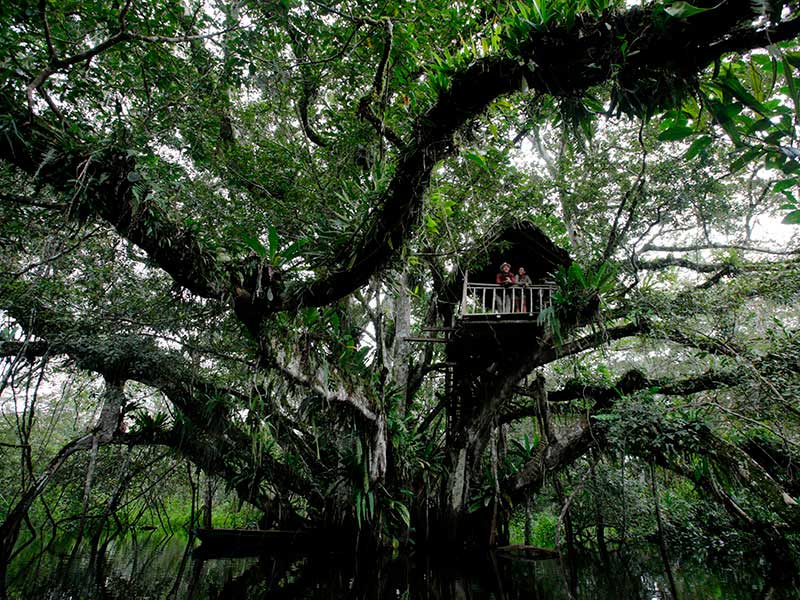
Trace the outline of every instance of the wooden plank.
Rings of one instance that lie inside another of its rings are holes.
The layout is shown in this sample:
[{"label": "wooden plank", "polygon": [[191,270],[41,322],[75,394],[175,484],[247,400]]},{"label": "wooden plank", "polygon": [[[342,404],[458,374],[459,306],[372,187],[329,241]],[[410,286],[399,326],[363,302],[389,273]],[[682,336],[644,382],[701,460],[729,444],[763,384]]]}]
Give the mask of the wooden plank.
[{"label": "wooden plank", "polygon": [[437,338],[415,337],[404,337],[402,338],[404,341],[415,342],[440,343],[452,343],[453,340],[445,338]]}]

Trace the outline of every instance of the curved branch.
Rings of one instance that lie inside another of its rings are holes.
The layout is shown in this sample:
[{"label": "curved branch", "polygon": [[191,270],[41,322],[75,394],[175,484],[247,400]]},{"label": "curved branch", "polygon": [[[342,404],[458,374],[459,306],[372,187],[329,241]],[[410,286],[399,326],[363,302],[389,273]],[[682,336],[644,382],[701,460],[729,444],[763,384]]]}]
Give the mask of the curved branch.
[{"label": "curved branch", "polygon": [[[317,93],[317,87],[307,59],[308,53],[300,33],[290,20],[287,10],[288,5],[280,5],[280,11],[284,22],[284,26],[290,38],[292,49],[299,62],[299,68],[302,82],[298,104],[301,126],[308,139],[319,147],[325,147],[329,145],[329,141],[320,135],[310,123],[309,109]],[[358,25],[351,34],[355,35]]]},{"label": "curved branch", "polygon": [[14,506],[9,510],[0,526],[0,561],[6,561],[16,542],[20,524],[27,514],[32,504],[42,493],[70,456],[81,450],[86,450],[97,446],[111,443],[117,434],[121,415],[121,409],[124,402],[123,383],[107,380],[101,413],[96,424],[92,430],[64,445],[34,481],[23,493]]},{"label": "curved branch", "polygon": [[[749,369],[734,367],[728,369],[710,370],[704,373],[679,379],[667,377],[652,378],[635,369],[627,372],[614,383],[601,385],[575,381],[568,382],[561,388],[547,393],[547,402],[552,403],[564,403],[576,400],[590,400],[594,402],[591,413],[609,409],[616,400],[637,392],[650,389],[657,394],[667,396],[686,396],[707,391],[738,386],[747,383],[754,377],[761,382],[761,369],[767,368],[787,350],[794,350],[800,342],[796,339],[788,343],[786,347],[777,349],[755,361],[746,358]],[[503,413],[500,418],[503,423],[538,415],[540,409],[534,404],[524,406],[515,406]],[[514,391],[520,395],[536,398],[536,390],[517,387]],[[800,365],[790,363],[790,368],[796,373],[800,372]],[[735,357],[740,355],[730,347],[726,355]]]},{"label": "curved branch", "polygon": [[[576,97],[597,84],[613,82],[617,106],[630,113],[647,114],[685,94],[704,67],[726,52],[748,49],[794,37],[800,28],[800,19],[793,19],[770,30],[754,28],[749,0],[730,0],[723,10],[712,10],[688,19],[665,18],[661,5],[633,9],[595,19],[580,17],[572,28],[554,26],[544,30],[532,27],[528,39],[520,43],[518,56],[511,58],[489,55],[452,74],[450,85],[415,125],[406,149],[400,154],[393,177],[369,218],[370,225],[332,262],[327,276],[308,282],[296,282],[269,302],[245,296],[237,302],[249,305],[251,324],[272,311],[328,304],[365,285],[371,275],[386,265],[417,228],[433,167],[456,151],[453,137],[456,131],[484,112],[493,101],[517,90],[523,77],[538,92],[559,97]],[[95,169],[77,154],[64,151],[51,132],[42,127],[24,126],[28,115],[20,117],[4,97],[3,112],[12,116],[16,130],[6,127],[0,143],[0,157],[67,192],[75,175],[85,186],[85,174],[113,176],[104,184],[95,184],[91,194],[99,199],[81,207],[106,219],[124,236],[141,247],[180,284],[201,295],[220,299],[231,287],[227,277],[216,265],[215,257],[198,249],[195,236],[172,221],[145,200],[143,209],[131,203],[133,195],[127,176],[135,166],[123,155],[106,155],[102,169]],[[164,239],[177,239],[181,252],[165,248]],[[640,96],[635,106],[629,97],[631,88]],[[637,84],[644,80],[658,82],[650,89]],[[66,159],[61,169],[54,168],[54,161]],[[149,231],[140,224],[146,220],[152,225]],[[32,146],[21,141],[34,140]]]},{"label": "curved branch", "polygon": [[12,126],[3,127],[0,136],[0,160],[14,165],[22,171],[53,187],[56,191],[71,195],[73,200],[70,211],[74,217],[83,218],[93,212],[113,226],[120,235],[140,247],[179,284],[200,296],[221,299],[231,284],[225,273],[218,268],[216,255],[203,250],[198,236],[191,230],[171,220],[149,196],[150,192],[140,179],[135,160],[122,149],[112,149],[102,154],[92,154],[88,148],[75,148],[74,140],[63,139],[37,120],[25,117],[16,112],[5,95],[0,101],[0,108],[12,117]]},{"label": "curved branch", "polygon": [[311,374],[303,366],[303,361],[300,353],[294,353],[290,358],[284,351],[278,350],[272,353],[272,359],[271,363],[277,370],[291,381],[311,389],[325,401],[344,404],[352,408],[365,420],[373,424],[377,422],[377,414],[371,409],[367,394],[364,390],[349,388],[342,383],[334,383],[328,380],[321,368],[315,368]]},{"label": "curved branch", "polygon": [[[8,314],[38,337],[46,339],[52,354],[67,354],[80,368],[98,373],[114,381],[134,380],[161,391],[196,431],[193,435],[181,436],[177,443],[197,444],[198,456],[214,447],[218,463],[215,469],[244,470],[249,475],[245,479],[252,488],[249,496],[242,496],[247,500],[253,499],[260,482],[268,481],[309,498],[315,494],[313,486],[304,476],[266,452],[255,456],[252,451],[250,435],[239,425],[225,400],[241,398],[239,393],[203,379],[180,353],[159,347],[154,340],[130,335],[109,335],[92,331],[90,324],[82,323],[80,328],[66,316],[47,307],[33,290],[21,282],[10,282],[0,278],[0,305]],[[27,318],[33,304],[35,308],[35,319]]]},{"label": "curved branch", "polygon": [[716,273],[722,269],[723,265],[696,262],[682,257],[674,257],[670,256],[649,260],[634,259],[633,264],[639,270],[650,270],[654,271],[663,270],[673,267],[679,267],[691,270],[700,273]]},{"label": "curved branch", "polygon": [[583,352],[587,350],[599,347],[611,341],[622,339],[639,335],[648,331],[649,325],[645,320],[639,321],[613,327],[599,331],[565,343],[561,345],[553,345],[542,350],[536,357],[536,366],[547,364],[561,358]]},{"label": "curved branch", "polygon": [[559,435],[552,443],[542,443],[538,452],[517,472],[507,478],[503,483],[504,488],[514,504],[520,503],[527,497],[541,488],[549,474],[568,466],[583,456],[596,444],[596,440],[588,421],[581,419],[578,423]]}]

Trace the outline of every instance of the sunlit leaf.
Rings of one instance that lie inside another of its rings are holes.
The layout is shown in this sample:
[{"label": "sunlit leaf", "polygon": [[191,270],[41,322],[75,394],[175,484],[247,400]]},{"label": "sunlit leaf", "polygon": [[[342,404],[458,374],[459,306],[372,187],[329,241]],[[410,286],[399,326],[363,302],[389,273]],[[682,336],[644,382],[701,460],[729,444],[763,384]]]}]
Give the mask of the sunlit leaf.
[{"label": "sunlit leaf", "polygon": [[700,152],[709,147],[712,142],[712,138],[708,135],[704,135],[699,137],[693,141],[686,153],[684,155],[687,160],[690,160],[697,156]]},{"label": "sunlit leaf", "polygon": [[685,1],[679,1],[664,9],[669,15],[675,18],[687,18],[713,10],[719,5],[713,7],[705,8],[697,7]]},{"label": "sunlit leaf", "polygon": [[797,184],[797,178],[788,178],[790,179],[785,179],[778,182],[774,185],[773,190],[776,193],[780,193],[785,191],[791,188]]},{"label": "sunlit leaf", "polygon": [[794,210],[786,215],[782,221],[782,223],[787,224],[800,224],[800,210]]},{"label": "sunlit leaf", "polygon": [[765,149],[758,147],[760,148],[751,148],[745,152],[730,164],[730,172],[735,173],[751,162],[765,153]]}]

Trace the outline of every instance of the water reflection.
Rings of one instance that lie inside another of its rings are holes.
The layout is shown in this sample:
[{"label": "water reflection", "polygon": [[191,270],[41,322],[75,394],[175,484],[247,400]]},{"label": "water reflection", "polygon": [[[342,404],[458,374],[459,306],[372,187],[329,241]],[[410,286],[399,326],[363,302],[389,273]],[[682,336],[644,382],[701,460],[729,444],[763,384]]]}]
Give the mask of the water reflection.
[{"label": "water reflection", "polygon": [[[585,558],[567,566],[556,560],[512,560],[492,555],[452,564],[443,563],[440,556],[361,560],[345,554],[302,557],[272,556],[229,558],[203,558],[202,553],[194,553],[195,541],[151,534],[111,542],[107,547],[70,556],[71,544],[40,554],[30,551],[18,559],[9,571],[9,594],[11,598],[131,600],[135,598],[189,598],[203,600],[255,598],[284,599],[336,599],[505,600],[570,598],[570,587],[576,597],[597,600],[628,598],[656,599],[669,597],[667,582],[658,562],[640,553],[632,556],[616,556],[606,563]],[[737,599],[765,597],[765,582],[758,568],[710,574],[702,565],[686,563],[674,565],[679,593],[683,598],[714,598]],[[794,590],[777,590],[773,598],[798,598]]]}]

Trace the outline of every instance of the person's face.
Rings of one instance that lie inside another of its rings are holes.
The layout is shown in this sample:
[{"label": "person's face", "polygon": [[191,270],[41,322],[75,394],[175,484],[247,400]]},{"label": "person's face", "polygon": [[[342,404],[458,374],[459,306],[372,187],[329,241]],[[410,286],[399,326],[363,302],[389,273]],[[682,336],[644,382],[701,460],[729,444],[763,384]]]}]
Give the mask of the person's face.
[{"label": "person's face", "polygon": [[522,267],[520,267],[518,271],[518,272],[520,276],[524,276],[525,274],[526,273],[524,268]]},{"label": "person's face", "polygon": [[501,269],[504,273],[508,273],[510,270],[510,269],[509,265],[503,265],[501,268]]}]

